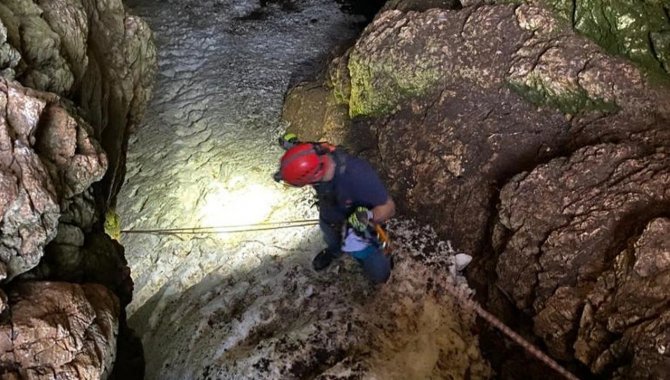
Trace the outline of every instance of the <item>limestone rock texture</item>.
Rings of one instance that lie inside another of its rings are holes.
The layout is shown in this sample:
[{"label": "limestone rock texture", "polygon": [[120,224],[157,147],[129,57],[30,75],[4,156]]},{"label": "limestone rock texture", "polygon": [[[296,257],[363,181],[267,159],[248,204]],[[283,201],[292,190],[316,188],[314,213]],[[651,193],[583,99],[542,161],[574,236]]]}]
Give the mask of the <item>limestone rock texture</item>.
[{"label": "limestone rock texture", "polygon": [[[121,0],[8,0],[0,3],[0,307],[11,315],[2,317],[11,319],[14,308],[19,306],[25,320],[38,320],[59,312],[59,303],[47,305],[41,311],[36,307],[23,307],[26,299],[37,304],[58,298],[57,293],[74,305],[68,310],[68,318],[87,322],[74,326],[71,335],[99,334],[93,346],[83,349],[83,337],[69,342],[66,351],[55,351],[40,358],[43,342],[62,334],[57,323],[52,325],[56,335],[34,338],[41,343],[20,343],[23,357],[33,357],[37,362],[7,357],[0,362],[3,371],[8,369],[21,378],[100,378],[109,375],[116,356],[117,345],[122,346],[127,336],[124,308],[132,298],[132,283],[122,247],[102,232],[105,212],[114,206],[116,194],[124,178],[127,138],[140,120],[151,93],[151,86],[155,69],[155,50],[149,27],[138,17],[128,14]],[[78,285],[48,286],[50,299],[40,298],[41,286],[24,286],[25,282],[38,284],[45,280],[64,280],[72,283],[96,283],[107,287],[101,291],[96,284],[92,297],[80,299]],[[87,307],[109,314],[109,327],[102,322],[86,321],[94,316]],[[7,354],[18,348],[16,339],[3,342]],[[87,324],[103,323],[101,328],[91,329]],[[20,299],[12,296],[13,289],[20,289]],[[127,347],[120,348],[121,355],[133,351]],[[113,306],[104,298],[115,297]],[[142,377],[141,370],[134,377]]]},{"label": "limestone rock texture", "polygon": [[[476,259],[467,273],[490,309],[511,322],[523,315],[533,322],[528,337],[542,345],[558,360],[586,365],[592,373],[603,377],[652,379],[667,370],[670,358],[667,346],[668,274],[664,265],[668,250],[659,236],[669,211],[670,80],[662,68],[664,50],[654,56],[656,70],[625,52],[598,45],[599,35],[576,30],[546,2],[488,5],[476,1],[461,9],[389,10],[379,13],[348,52],[330,62],[327,78],[319,83],[322,99],[334,99],[348,117],[332,118],[334,106],[313,113],[318,120],[342,120],[337,125],[304,123],[297,113],[286,107],[283,116],[293,131],[308,130],[311,136],[327,139],[335,129],[343,142],[366,133],[371,135],[363,149],[376,156],[401,210],[432,226]],[[645,1],[653,17],[667,17],[663,4]],[[287,105],[301,102],[298,92],[316,85],[303,83],[287,97]],[[637,19],[623,13],[607,21],[613,25]],[[580,23],[598,15],[580,7]],[[660,39],[666,28],[662,21],[652,34]]]},{"label": "limestone rock texture", "polygon": [[103,286],[95,284],[74,284],[54,282],[24,282],[12,286],[8,292],[9,303],[7,311],[0,321],[0,377],[6,379],[106,379],[111,371],[116,351],[116,337],[118,330],[119,300]]},{"label": "limestone rock texture", "polygon": [[35,267],[43,255],[45,245],[55,237],[59,217],[71,199],[102,178],[107,168],[107,159],[102,149],[93,137],[92,127],[82,119],[68,112],[67,106],[61,102],[58,96],[25,88],[16,82],[0,79],[0,173],[2,187],[2,199],[0,205],[0,228],[1,232],[0,265],[3,279],[10,279]]},{"label": "limestone rock texture", "polygon": [[[508,291],[519,309],[528,310],[534,317],[534,328],[537,335],[542,337],[553,355],[565,360],[575,355],[595,372],[612,371],[616,378],[653,378],[667,370],[668,359],[664,348],[668,341],[668,284],[670,280],[668,257],[670,253],[668,223],[662,205],[667,203],[670,196],[670,155],[646,150],[631,144],[592,145],[578,150],[569,158],[557,159],[515,177],[501,190],[500,221],[509,233],[497,264],[498,284]],[[623,365],[629,359],[630,367]]]},{"label": "limestone rock texture", "polygon": [[72,100],[83,112],[83,117],[94,127],[94,136],[102,145],[108,157],[109,168],[100,187],[102,202],[107,207],[114,204],[114,198],[123,181],[127,144],[130,133],[141,119],[150,95],[155,67],[155,49],[148,26],[140,18],[127,13],[121,0],[9,0],[0,4],[0,39],[6,47],[0,48],[0,52],[7,51],[0,59],[0,69],[26,86],[39,90],[52,92]]}]

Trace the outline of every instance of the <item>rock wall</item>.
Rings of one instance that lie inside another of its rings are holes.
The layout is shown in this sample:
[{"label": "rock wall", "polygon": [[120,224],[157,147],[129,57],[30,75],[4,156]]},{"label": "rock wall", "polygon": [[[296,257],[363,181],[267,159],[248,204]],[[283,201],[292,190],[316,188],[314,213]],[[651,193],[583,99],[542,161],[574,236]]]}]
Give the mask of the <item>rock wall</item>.
[{"label": "rock wall", "polygon": [[81,285],[51,282],[25,282],[10,287],[7,311],[11,316],[11,320],[0,322],[0,376],[4,379],[54,379],[58,378],[81,379],[104,379],[111,373],[116,351],[116,337],[118,330],[119,303],[117,298],[103,286],[92,284]]},{"label": "rock wall", "polygon": [[109,168],[99,189],[104,207],[112,206],[125,172],[125,152],[129,135],[142,116],[150,95],[155,65],[155,51],[148,26],[139,18],[126,13],[121,0],[9,0],[0,5],[0,40],[7,52],[0,61],[0,68],[7,78],[14,78],[26,86],[39,90],[52,92],[72,100],[79,106],[84,118],[94,127],[95,137],[102,145],[108,157]]},{"label": "rock wall", "polygon": [[0,78],[0,148],[1,160],[0,173],[3,192],[0,214],[1,229],[0,270],[3,279],[10,279],[36,266],[43,255],[45,245],[55,237],[59,217],[73,197],[81,193],[102,177],[107,169],[107,158],[98,144],[92,137],[92,128],[82,119],[70,114],[58,96],[28,89],[15,82]]},{"label": "rock wall", "polygon": [[[326,99],[342,108],[326,107],[308,124],[288,107],[301,101],[300,90],[288,94],[284,117],[298,133],[308,130],[315,137],[344,136],[335,142],[348,142],[351,136],[373,133],[365,148],[374,148],[401,210],[430,224],[476,258],[469,273],[489,307],[512,323],[521,313],[530,318],[534,335],[557,359],[585,363],[594,374],[616,377],[653,378],[669,364],[665,330],[668,292],[654,286],[667,283],[668,273],[663,264],[668,247],[643,231],[662,228],[660,222],[670,211],[667,197],[670,137],[670,81],[665,73],[617,56],[570,28],[553,8],[527,4],[481,5],[452,10],[432,9],[421,12],[388,11],[380,13],[348,52],[331,63],[327,81],[299,88],[321,88]],[[633,242],[655,241],[648,250],[660,253],[646,260],[651,269],[644,277],[633,269],[640,254]],[[649,309],[622,317],[617,314],[620,309]],[[319,120],[342,120],[314,131]],[[626,14],[608,20],[612,23],[629,21]],[[656,17],[663,17],[663,8],[651,6]],[[623,294],[651,294],[637,299]],[[655,54],[659,68],[663,55]]]},{"label": "rock wall", "polygon": [[565,361],[574,356],[597,373],[607,373],[616,378],[657,378],[658,374],[666,372],[670,363],[663,349],[668,341],[668,300],[670,240],[666,215],[670,197],[670,155],[631,144],[607,144],[585,147],[575,152],[568,158],[560,158],[514,177],[501,191],[500,224],[507,234],[499,243],[503,248],[497,262],[498,284],[509,293],[518,308],[533,316],[535,333],[543,338],[552,355]]},{"label": "rock wall", "polygon": [[[4,355],[0,360],[0,376],[43,378],[106,378],[112,374],[117,344],[124,345],[129,341],[124,309],[132,297],[132,284],[122,247],[103,232],[104,215],[114,202],[125,171],[125,152],[129,134],[141,118],[150,94],[155,64],[155,53],[150,31],[142,20],[126,13],[121,0],[7,0],[0,4],[0,141],[0,263],[1,299],[9,292],[9,303],[2,302],[7,311],[0,316],[0,325],[30,328],[40,325],[54,332],[29,331],[18,341],[14,338],[2,341]],[[43,280],[61,280],[79,283],[97,283],[105,286],[48,283]],[[142,377],[141,364],[132,376]],[[60,328],[66,317],[74,321]],[[62,339],[61,347],[47,348]],[[133,348],[124,346],[119,352],[130,352]]]}]

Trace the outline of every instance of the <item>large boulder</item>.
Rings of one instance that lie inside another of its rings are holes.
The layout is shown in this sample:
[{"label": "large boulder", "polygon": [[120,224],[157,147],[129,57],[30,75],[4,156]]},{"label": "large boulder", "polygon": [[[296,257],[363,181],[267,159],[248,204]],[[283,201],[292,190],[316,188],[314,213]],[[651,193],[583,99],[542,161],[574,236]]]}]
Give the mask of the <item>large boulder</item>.
[{"label": "large boulder", "polygon": [[90,284],[80,285],[52,282],[26,282],[12,287],[9,292],[9,313],[0,322],[0,376],[4,379],[52,379],[56,378],[79,379],[106,379],[110,373],[116,352],[116,338],[118,331],[119,302],[114,295],[101,285]]},{"label": "large boulder", "polygon": [[[667,317],[661,311],[650,316],[649,324],[637,324],[634,316],[614,327],[612,309],[640,307],[658,310],[660,293],[633,303],[633,297],[621,296],[605,303],[595,300],[606,293],[614,296],[625,290],[644,292],[654,284],[665,284],[666,272],[650,270],[647,282],[632,279],[625,270],[614,271],[623,281],[612,286],[613,270],[617,257],[636,255],[625,243],[638,240],[647,223],[670,212],[667,198],[670,138],[670,81],[661,68],[665,51],[637,51],[637,39],[622,37],[641,58],[616,50],[634,61],[618,56],[589,38],[577,32],[552,9],[527,3],[482,5],[483,1],[468,1],[469,7],[458,10],[431,9],[420,13],[392,10],[380,13],[346,54],[331,62],[326,86],[354,120],[341,124],[346,134],[362,133],[351,129],[368,125],[377,138],[371,144],[378,147],[381,164],[400,209],[431,225],[476,257],[470,273],[495,312],[514,320],[522,310],[534,322],[532,329],[554,356],[565,360],[578,359],[597,374],[649,378],[666,364],[665,345],[652,349],[652,341],[662,339]],[[654,38],[645,42],[655,46],[662,44],[664,23],[656,29],[640,28]],[[652,21],[664,16],[664,7],[650,0],[642,12],[653,12]],[[623,13],[609,23],[631,21],[634,28],[640,19]],[[647,260],[649,268],[663,267],[663,254]],[[580,23],[598,15],[579,8]],[[599,335],[589,345],[588,334]],[[590,303],[587,317],[581,311]]]},{"label": "large boulder", "polygon": [[[670,281],[670,241],[667,237],[669,224],[667,218],[654,218],[667,213],[670,200],[670,158],[668,154],[627,144],[589,146],[577,151],[569,158],[556,159],[527,173],[518,174],[501,190],[500,221],[506,231],[498,245],[503,247],[497,265],[498,285],[514,299],[518,308],[528,311],[534,318],[536,335],[543,338],[551,353],[562,359],[569,359],[575,355],[596,373],[628,378],[625,374],[635,373],[635,378],[652,378],[660,366],[667,365],[670,356],[657,346],[668,339],[668,319],[667,300]],[[632,358],[631,368],[622,369],[625,359]]]},{"label": "large boulder", "polygon": [[[486,239],[486,226],[491,217],[497,189],[512,175],[567,150],[599,141],[634,140],[644,144],[657,145],[670,141],[670,130],[665,127],[670,117],[670,87],[650,83],[634,65],[606,54],[596,45],[568,30],[564,30],[547,10],[524,6],[489,6],[452,11],[432,10],[422,13],[385,12],[378,16],[348,55],[348,64],[333,62],[339,75],[331,75],[333,90],[349,107],[350,115],[379,116],[375,125],[384,166],[404,209],[426,220],[439,221],[439,229],[466,249],[478,253]],[[494,27],[497,32],[492,37],[488,28]],[[416,60],[420,62],[416,67],[409,63]]]},{"label": "large boulder", "polygon": [[0,228],[1,232],[0,265],[3,278],[12,278],[36,266],[43,254],[44,246],[54,238],[61,210],[66,208],[70,199],[82,192],[103,176],[107,167],[106,158],[100,146],[92,137],[92,129],[85,121],[70,112],[57,96],[25,88],[15,82],[0,79],[0,185],[2,189],[0,200]]}]

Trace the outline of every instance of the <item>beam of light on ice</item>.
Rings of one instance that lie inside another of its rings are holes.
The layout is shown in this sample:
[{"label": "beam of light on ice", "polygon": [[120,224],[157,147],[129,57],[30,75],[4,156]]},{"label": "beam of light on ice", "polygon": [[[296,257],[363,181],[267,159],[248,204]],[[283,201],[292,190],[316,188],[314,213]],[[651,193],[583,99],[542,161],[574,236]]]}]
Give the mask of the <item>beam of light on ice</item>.
[{"label": "beam of light on ice", "polygon": [[[281,198],[279,191],[254,183],[243,184],[236,186],[214,183],[205,198],[204,206],[200,208],[199,215],[203,226],[210,227],[215,227],[233,225],[243,225],[259,223],[265,221],[271,213]],[[223,238],[226,234],[219,233],[218,237]],[[241,182],[239,180],[230,182]]]}]

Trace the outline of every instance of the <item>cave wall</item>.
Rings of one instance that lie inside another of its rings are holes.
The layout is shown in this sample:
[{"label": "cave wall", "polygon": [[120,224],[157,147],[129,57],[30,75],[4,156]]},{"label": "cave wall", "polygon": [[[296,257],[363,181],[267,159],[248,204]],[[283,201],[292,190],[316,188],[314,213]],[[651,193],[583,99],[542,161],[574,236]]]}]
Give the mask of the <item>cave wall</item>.
[{"label": "cave wall", "polygon": [[[132,296],[132,283],[121,246],[104,233],[103,226],[105,215],[113,209],[116,194],[123,181],[128,137],[140,120],[150,96],[155,64],[155,51],[150,30],[142,20],[129,14],[120,0],[7,0],[0,4],[0,98],[3,110],[0,116],[0,226],[2,245],[0,252],[0,294],[3,300],[0,317],[3,355],[0,359],[0,374],[11,376],[101,378],[112,376],[117,346],[129,340],[124,311]],[[102,319],[89,323],[69,323],[67,331],[57,331],[56,335],[70,338],[65,348],[58,346],[53,330],[70,318],[86,319],[96,315]],[[20,338],[9,332],[25,325],[25,332]],[[140,366],[135,375],[142,377]],[[68,307],[73,311],[62,314]]]},{"label": "cave wall", "polygon": [[[418,12],[391,9],[379,13],[348,52],[332,61],[324,80],[298,86],[287,95],[283,116],[292,130],[311,138],[333,139],[369,156],[372,149],[402,211],[434,226],[439,232],[476,257],[469,274],[489,308],[509,322],[530,321],[529,338],[546,347],[555,358],[600,376],[619,378],[654,378],[668,368],[666,314],[670,273],[664,264],[669,248],[666,239],[647,237],[664,228],[670,205],[667,200],[670,136],[670,80],[663,66],[663,51],[643,53],[657,61],[652,65],[602,42],[596,32],[588,32],[566,21],[553,2],[487,4],[477,0],[460,9],[430,9]],[[633,26],[662,39],[668,24],[666,9],[648,4],[647,10],[663,22]],[[610,23],[638,20],[637,9],[608,17]],[[362,145],[358,136],[366,132],[375,136]],[[299,112],[301,103],[321,111]],[[586,22],[588,10],[580,9],[580,22]],[[579,7],[598,7],[597,3],[577,2]],[[633,268],[652,267],[643,274]],[[326,107],[313,106],[319,98]],[[623,34],[611,38],[631,39]],[[632,311],[621,317],[620,310]]]}]

